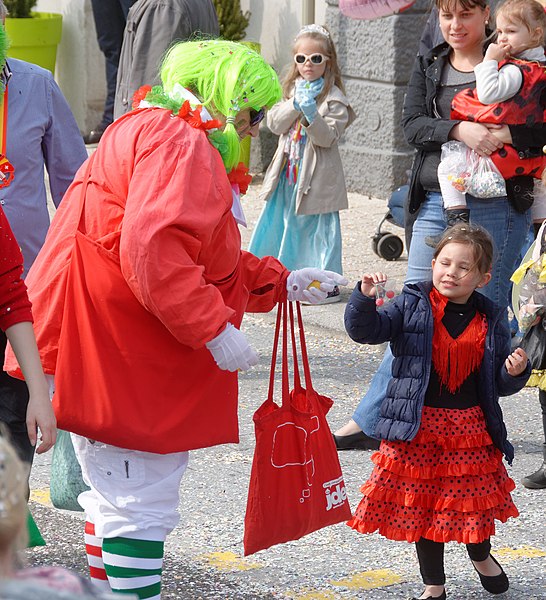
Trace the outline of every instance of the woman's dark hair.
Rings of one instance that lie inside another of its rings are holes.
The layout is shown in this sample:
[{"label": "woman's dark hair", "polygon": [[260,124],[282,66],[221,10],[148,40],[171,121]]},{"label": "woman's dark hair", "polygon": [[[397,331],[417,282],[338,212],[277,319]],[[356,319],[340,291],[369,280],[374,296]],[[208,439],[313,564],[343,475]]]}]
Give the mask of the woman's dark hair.
[{"label": "woman's dark hair", "polygon": [[462,8],[467,10],[475,7],[479,7],[483,10],[489,6],[488,0],[433,0],[435,5],[438,10],[447,10],[452,9],[454,4],[460,4]]},{"label": "woman's dark hair", "polygon": [[458,243],[468,245],[472,247],[475,262],[473,267],[478,269],[481,274],[485,274],[491,270],[494,252],[493,241],[490,235],[483,227],[460,223],[445,231],[434,252],[434,258],[436,259],[443,248],[450,243]]}]

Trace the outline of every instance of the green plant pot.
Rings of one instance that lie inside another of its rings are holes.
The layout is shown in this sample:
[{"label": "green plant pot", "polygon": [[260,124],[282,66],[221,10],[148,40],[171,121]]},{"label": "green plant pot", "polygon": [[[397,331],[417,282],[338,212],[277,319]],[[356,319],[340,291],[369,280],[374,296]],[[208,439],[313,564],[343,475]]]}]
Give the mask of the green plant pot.
[{"label": "green plant pot", "polygon": [[[244,163],[247,168],[249,167],[250,163],[250,157],[251,141],[252,137],[248,136],[241,142],[240,147],[240,161]],[[262,52],[261,51],[261,44],[257,42],[249,41],[243,41],[239,42],[247,46],[258,53]]]},{"label": "green plant pot", "polygon": [[57,47],[61,39],[62,31],[62,15],[57,13],[51,13],[33,12],[31,18],[6,18],[5,26],[10,44],[8,51],[8,58],[10,57],[36,64],[54,73]]}]

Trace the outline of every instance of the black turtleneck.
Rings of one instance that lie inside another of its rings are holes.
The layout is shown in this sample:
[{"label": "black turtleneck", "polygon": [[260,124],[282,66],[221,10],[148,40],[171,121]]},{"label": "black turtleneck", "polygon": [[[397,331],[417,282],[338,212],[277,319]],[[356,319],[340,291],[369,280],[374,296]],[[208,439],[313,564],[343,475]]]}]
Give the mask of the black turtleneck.
[{"label": "black turtleneck", "polygon": [[[453,395],[445,386],[441,386],[438,374],[432,366],[429,384],[425,397],[425,405],[440,408],[458,408],[463,409],[478,405],[478,371],[472,372]],[[476,314],[476,310],[472,297],[466,304],[458,304],[448,301],[442,322],[448,332],[454,340],[461,335],[468,326]]]}]

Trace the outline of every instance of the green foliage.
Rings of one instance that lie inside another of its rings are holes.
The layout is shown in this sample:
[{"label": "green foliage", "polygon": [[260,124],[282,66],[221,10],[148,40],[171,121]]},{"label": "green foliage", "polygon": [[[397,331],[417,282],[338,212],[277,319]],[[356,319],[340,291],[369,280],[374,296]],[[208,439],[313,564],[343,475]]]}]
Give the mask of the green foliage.
[{"label": "green foliage", "polygon": [[240,0],[213,0],[217,13],[220,33],[220,37],[226,40],[237,41],[244,39],[246,29],[249,23],[251,13],[248,11],[243,14],[240,4]]},{"label": "green foliage", "polygon": [[31,11],[35,6],[37,4],[37,0],[3,0],[4,4],[8,11],[8,17],[13,18],[27,18],[31,17]]}]

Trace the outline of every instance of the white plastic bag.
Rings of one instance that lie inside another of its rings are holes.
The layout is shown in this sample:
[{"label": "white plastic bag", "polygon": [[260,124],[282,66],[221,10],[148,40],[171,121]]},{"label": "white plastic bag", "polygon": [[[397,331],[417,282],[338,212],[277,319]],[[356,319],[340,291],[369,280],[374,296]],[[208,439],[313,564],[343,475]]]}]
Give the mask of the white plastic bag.
[{"label": "white plastic bag", "polygon": [[490,157],[482,157],[463,143],[459,141],[451,141],[442,145],[441,159],[448,171],[448,180],[459,192],[467,193],[477,198],[490,198],[506,196],[506,187],[504,179]]},{"label": "white plastic bag", "polygon": [[507,192],[504,178],[493,162],[490,157],[483,157],[472,151],[471,151],[471,165],[470,174],[467,183],[466,193],[478,198],[493,198],[506,196]]},{"label": "white plastic bag", "polygon": [[469,178],[471,173],[472,157],[470,148],[462,142],[456,141],[450,141],[442,145],[441,156],[441,160],[444,167],[448,174],[448,179],[452,186],[458,191],[462,193],[466,193]]}]

